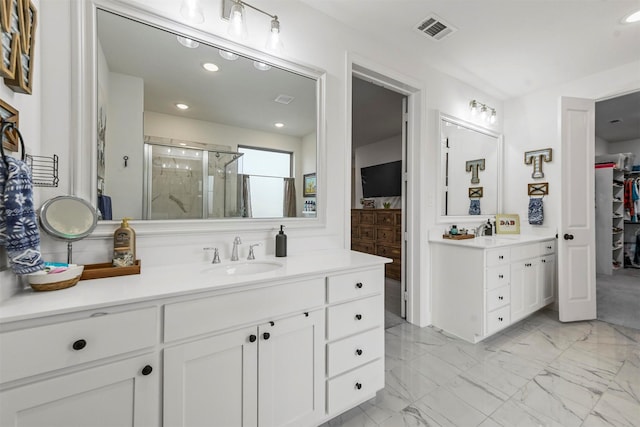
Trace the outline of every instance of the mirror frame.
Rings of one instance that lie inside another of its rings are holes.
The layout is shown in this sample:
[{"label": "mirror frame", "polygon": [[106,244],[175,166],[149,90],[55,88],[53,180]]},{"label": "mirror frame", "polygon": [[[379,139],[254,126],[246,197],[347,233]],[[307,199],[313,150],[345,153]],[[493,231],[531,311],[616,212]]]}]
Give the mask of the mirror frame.
[{"label": "mirror frame", "polygon": [[[90,203],[83,199],[75,196],[64,195],[55,197],[44,202],[39,210],[39,220],[43,230],[49,235],[57,239],[71,242],[83,239],[92,233],[97,224],[97,214],[95,208]],[[71,200],[84,206],[91,215],[92,219],[91,225],[81,233],[72,235],[59,230],[53,226],[47,217],[49,208],[56,204],[67,200]]]},{"label": "mirror frame", "polygon": [[[72,27],[71,32],[71,113],[70,145],[71,164],[75,165],[71,172],[70,187],[71,194],[90,200],[93,205],[97,200],[97,114],[96,110],[97,94],[96,56],[97,36],[97,10],[101,9],[168,31],[254,59],[289,71],[316,80],[317,121],[316,126],[316,172],[318,179],[318,192],[316,198],[319,207],[314,218],[288,218],[167,220],[139,220],[130,222],[139,235],[194,234],[217,231],[276,231],[281,223],[292,229],[306,228],[311,229],[326,228],[327,179],[326,181],[326,124],[325,120],[326,72],[313,67],[294,63],[230,41],[213,34],[192,27],[142,8],[110,0],[85,0],[71,2]],[[100,221],[91,237],[110,237],[119,220]]]},{"label": "mirror frame", "polygon": [[[490,129],[478,125],[438,111],[438,154],[439,158],[438,163],[437,194],[437,224],[461,223],[474,222],[485,222],[487,219],[495,217],[496,214],[502,213],[503,203],[503,194],[504,158],[503,135]],[[482,134],[488,136],[496,138],[498,154],[497,157],[498,168],[497,179],[497,212],[493,214],[471,215],[443,215],[444,195],[444,179],[443,175],[445,166],[444,162],[442,134],[443,134],[443,120],[466,128]]]}]

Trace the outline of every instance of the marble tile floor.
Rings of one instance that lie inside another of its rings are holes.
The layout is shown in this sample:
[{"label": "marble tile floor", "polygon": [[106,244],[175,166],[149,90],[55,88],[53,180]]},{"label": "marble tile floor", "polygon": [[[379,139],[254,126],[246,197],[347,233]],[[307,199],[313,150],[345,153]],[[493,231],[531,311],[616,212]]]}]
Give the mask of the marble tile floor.
[{"label": "marble tile floor", "polygon": [[640,329],[640,269],[630,268],[626,268],[614,271],[612,275],[598,274],[596,283],[597,303],[597,318],[606,322],[638,329]]},{"label": "marble tile floor", "polygon": [[328,422],[323,427],[345,426],[350,427],[381,426],[385,427],[426,426],[497,427],[530,426],[569,427],[640,426],[640,330],[610,324],[600,321],[562,323],[557,320],[557,311],[543,310],[480,343],[474,345],[451,336],[433,327],[419,328],[405,322],[386,330],[386,386],[376,397]]},{"label": "marble tile floor", "polygon": [[385,278],[385,330],[404,322],[404,320],[401,316],[401,305],[402,301],[401,296],[401,282],[390,278]]}]

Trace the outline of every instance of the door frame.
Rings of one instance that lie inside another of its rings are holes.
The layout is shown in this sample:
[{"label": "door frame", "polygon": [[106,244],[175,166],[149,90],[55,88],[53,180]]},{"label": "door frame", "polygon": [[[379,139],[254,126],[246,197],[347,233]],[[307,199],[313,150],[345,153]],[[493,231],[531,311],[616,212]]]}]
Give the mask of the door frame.
[{"label": "door frame", "polygon": [[[428,305],[427,292],[420,289],[421,277],[428,277],[420,262],[420,187],[419,172],[420,144],[423,122],[424,91],[422,84],[407,76],[348,51],[346,60],[345,93],[346,97],[345,140],[345,176],[351,177],[352,161],[352,77],[359,76],[401,94],[407,96],[408,115],[406,154],[407,183],[403,203],[403,257],[402,276],[405,288],[406,320],[412,324],[425,325],[426,310],[422,309]],[[352,197],[350,184],[345,192],[344,233],[344,248],[350,248],[350,237],[351,233],[350,216]]]}]

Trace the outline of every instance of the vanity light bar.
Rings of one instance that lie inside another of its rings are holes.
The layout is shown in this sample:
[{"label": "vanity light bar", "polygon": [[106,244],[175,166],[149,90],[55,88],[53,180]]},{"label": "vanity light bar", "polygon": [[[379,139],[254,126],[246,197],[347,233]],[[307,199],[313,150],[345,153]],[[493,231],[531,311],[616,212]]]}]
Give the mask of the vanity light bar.
[{"label": "vanity light bar", "polygon": [[495,109],[474,99],[470,101],[469,106],[472,115],[475,115],[479,113],[484,120],[492,124],[496,123],[497,114]]}]

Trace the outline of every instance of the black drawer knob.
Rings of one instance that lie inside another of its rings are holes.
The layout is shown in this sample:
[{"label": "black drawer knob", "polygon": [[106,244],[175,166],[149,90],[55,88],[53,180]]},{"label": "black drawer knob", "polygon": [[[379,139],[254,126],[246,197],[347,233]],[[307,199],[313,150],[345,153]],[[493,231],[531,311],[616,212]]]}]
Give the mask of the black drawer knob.
[{"label": "black drawer knob", "polygon": [[503,300],[505,298],[503,296],[499,296],[498,298],[499,300]]},{"label": "black drawer knob", "polygon": [[144,375],[146,376],[150,374],[153,370],[152,366],[148,365],[144,366],[141,372],[143,376]]},{"label": "black drawer knob", "polygon": [[360,390],[362,388],[362,384],[358,382],[356,383],[355,384],[355,389]]},{"label": "black drawer knob", "polygon": [[363,350],[361,349],[356,349],[356,355],[361,356],[363,354]]},{"label": "black drawer knob", "polygon": [[500,255],[498,258],[501,260],[504,259],[504,256]]},{"label": "black drawer knob", "polygon": [[546,260],[544,259],[542,259],[542,263],[546,263]]},{"label": "black drawer knob", "polygon": [[503,321],[503,317],[498,317],[498,319],[501,323]]},{"label": "black drawer knob", "polygon": [[264,332],[263,335],[264,340],[268,340],[270,337],[270,333],[266,332]]},{"label": "black drawer knob", "polygon": [[85,348],[87,343],[86,342],[84,339],[79,339],[73,343],[72,348],[77,351],[81,350]]},{"label": "black drawer knob", "polygon": [[362,319],[362,315],[360,314],[356,314],[355,317],[356,320],[360,320]]},{"label": "black drawer knob", "polygon": [[356,288],[361,289],[363,287],[363,283],[359,282],[357,283],[356,284]]},{"label": "black drawer knob", "polygon": [[504,277],[504,275],[503,274],[499,274],[498,278],[499,276],[499,279],[503,279]]},{"label": "black drawer knob", "polygon": [[252,343],[256,341],[257,337],[256,335],[252,334],[249,337],[249,341]]},{"label": "black drawer knob", "polygon": [[546,248],[550,250],[552,249],[552,246],[547,246]]}]

